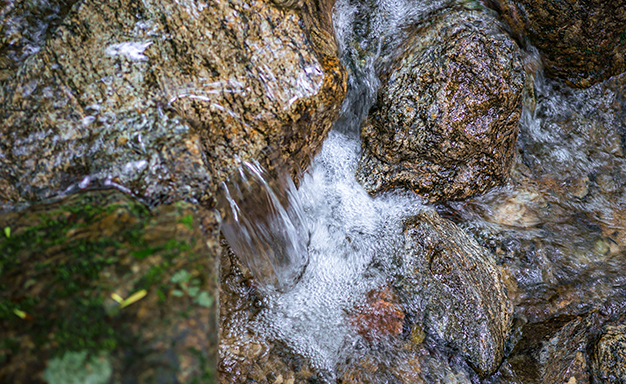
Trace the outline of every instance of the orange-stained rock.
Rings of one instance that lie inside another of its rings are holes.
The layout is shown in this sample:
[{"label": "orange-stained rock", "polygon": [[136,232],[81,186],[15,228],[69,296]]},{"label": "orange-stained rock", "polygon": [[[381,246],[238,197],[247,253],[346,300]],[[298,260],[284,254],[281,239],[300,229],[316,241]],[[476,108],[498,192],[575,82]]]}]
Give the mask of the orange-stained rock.
[{"label": "orange-stained rock", "polygon": [[399,306],[397,296],[388,285],[383,288],[369,292],[366,303],[357,308],[357,314],[352,317],[352,321],[356,328],[358,333],[371,342],[378,341],[387,337],[401,335],[405,316],[400,305]]}]

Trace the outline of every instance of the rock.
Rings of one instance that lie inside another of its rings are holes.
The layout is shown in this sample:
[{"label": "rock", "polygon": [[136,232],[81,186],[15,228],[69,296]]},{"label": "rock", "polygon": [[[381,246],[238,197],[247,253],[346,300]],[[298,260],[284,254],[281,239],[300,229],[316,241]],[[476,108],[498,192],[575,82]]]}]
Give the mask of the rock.
[{"label": "rock", "polygon": [[495,372],[504,357],[504,348],[511,325],[512,306],[507,294],[506,283],[500,273],[493,256],[453,223],[442,218],[434,212],[426,212],[405,222],[405,251],[398,279],[398,286],[405,299],[409,314],[418,323],[422,319],[427,335],[459,351],[482,377]]},{"label": "rock", "polygon": [[604,325],[599,337],[592,349],[591,358],[591,370],[593,377],[595,383],[609,383],[613,384],[626,383],[626,366],[624,363],[626,360],[626,317],[622,316],[616,321],[610,322]]},{"label": "rock", "polygon": [[357,332],[370,342],[376,342],[393,336],[397,336],[402,333],[405,316],[398,302],[398,297],[389,285],[373,291],[369,292],[365,303],[357,308],[351,318],[354,325],[357,329]]},{"label": "rock", "polygon": [[588,87],[612,76],[626,71],[626,59],[624,53],[626,49],[626,1],[579,0],[554,1],[550,0],[493,0],[495,8],[499,10],[521,42],[527,37],[531,43],[538,48],[542,55],[547,74],[553,77],[563,79],[570,85],[576,87]]},{"label": "rock", "polygon": [[12,0],[0,4],[0,82],[9,78],[26,59],[40,50],[45,41],[68,13],[71,7],[78,0],[48,0],[44,1]]},{"label": "rock", "polygon": [[160,206],[151,210],[118,191],[106,190],[79,194],[51,204],[35,205],[25,210],[0,213],[0,378],[1,383],[39,383],[44,378],[49,384],[75,382],[80,378],[92,383],[125,382],[212,382],[216,379],[218,338],[217,318],[218,226],[211,213],[182,202]]},{"label": "rock", "polygon": [[293,171],[305,168],[310,158],[320,147],[338,113],[346,88],[345,72],[338,60],[332,30],[330,2],[306,2],[297,11],[275,7],[267,1],[227,0],[218,2],[117,0],[110,2],[83,0],[75,4],[38,53],[31,56],[6,82],[0,93],[0,182],[15,187],[13,192],[3,194],[2,198],[34,201],[85,187],[119,186],[152,203],[184,199],[210,202],[219,182],[223,180],[243,161],[255,159],[268,168],[284,162]]},{"label": "rock", "polygon": [[404,52],[395,59],[389,70],[382,75],[382,84],[377,101],[362,128],[363,151],[356,177],[371,194],[399,186],[409,188],[433,201],[461,199],[484,192],[506,179],[511,164],[521,113],[525,76],[519,48],[490,14],[455,8],[438,14],[416,26],[405,44]]},{"label": "rock", "polygon": [[540,323],[523,325],[521,338],[500,370],[505,371],[503,375],[494,375],[506,377],[512,375],[522,384],[559,383],[566,384],[574,383],[581,384],[589,384],[588,366],[586,356],[587,337],[591,326],[591,318],[587,316],[574,317],[570,316],[563,316]]}]

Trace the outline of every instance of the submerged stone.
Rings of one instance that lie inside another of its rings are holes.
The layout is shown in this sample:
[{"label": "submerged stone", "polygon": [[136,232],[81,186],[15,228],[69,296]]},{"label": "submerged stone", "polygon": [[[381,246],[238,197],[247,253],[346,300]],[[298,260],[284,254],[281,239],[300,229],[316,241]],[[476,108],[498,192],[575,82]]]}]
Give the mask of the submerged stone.
[{"label": "submerged stone", "polygon": [[3,383],[26,383],[46,381],[51,384],[80,382],[107,383],[111,377],[117,382],[176,383],[215,382],[217,369],[218,235],[216,222],[210,213],[186,203],[163,205],[151,210],[118,191],[108,190],[78,194],[54,203],[35,205],[24,210],[0,213],[0,378]]},{"label": "submerged stone", "polygon": [[520,51],[517,45],[504,31],[493,16],[482,12],[453,8],[439,13],[414,26],[410,36],[404,44],[404,51],[390,64],[390,68],[382,76],[382,84],[377,100],[362,128],[363,153],[356,176],[365,189],[372,194],[395,187],[409,188],[433,201],[463,199],[483,192],[503,182],[508,174],[517,137],[525,78]]},{"label": "submerged stone", "polygon": [[568,384],[572,383],[583,384],[589,384],[588,366],[586,352],[588,333],[592,325],[591,316],[585,316],[575,317],[571,316],[562,316],[541,323],[527,324],[522,327],[520,339],[498,373],[490,383],[507,383],[506,378],[512,376],[521,384],[559,383]]},{"label": "submerged stone", "polygon": [[116,0],[111,2],[81,0],[75,4],[38,51],[5,81],[0,92],[0,186],[7,185],[12,190],[0,194],[5,203],[17,200],[35,201],[68,191],[101,186],[120,186],[152,203],[185,199],[210,200],[217,187],[241,162],[255,159],[268,167],[287,162],[289,172],[305,168],[310,158],[320,147],[338,113],[345,91],[345,73],[337,57],[330,16],[332,2],[308,2],[296,10],[274,7],[269,1],[227,0],[217,2]]},{"label": "submerged stone", "polygon": [[495,263],[494,256],[453,223],[441,218],[436,212],[426,212],[405,222],[405,248],[397,283],[404,296],[410,316],[424,323],[424,328],[429,336],[458,351],[481,376],[486,376],[496,371],[504,356],[504,349],[511,325],[512,306],[507,293],[506,282]]},{"label": "submerged stone", "polygon": [[571,86],[580,87],[588,87],[626,70],[626,1],[584,0],[567,0],[563,1],[543,0],[495,0],[494,3],[521,42],[527,37],[541,52],[546,71],[552,77],[563,79]]}]

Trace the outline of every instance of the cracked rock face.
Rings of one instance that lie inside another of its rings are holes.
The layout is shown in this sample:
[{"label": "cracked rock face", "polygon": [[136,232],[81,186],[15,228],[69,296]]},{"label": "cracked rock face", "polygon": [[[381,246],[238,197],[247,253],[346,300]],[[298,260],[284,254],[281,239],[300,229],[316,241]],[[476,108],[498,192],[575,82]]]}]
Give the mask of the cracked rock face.
[{"label": "cracked rock face", "polygon": [[487,376],[496,371],[504,356],[505,343],[510,332],[513,307],[508,295],[507,282],[496,265],[493,255],[452,222],[442,218],[435,212],[425,212],[405,222],[405,253],[402,257],[402,272],[398,274],[398,285],[410,315],[418,323],[422,321],[427,334],[434,339],[458,351],[480,375]]},{"label": "cracked rock face", "polygon": [[405,50],[382,76],[382,84],[377,100],[361,130],[364,150],[356,177],[370,194],[397,187],[408,188],[432,201],[463,199],[486,191],[499,184],[507,177],[517,137],[525,78],[519,48],[490,14],[462,9],[453,9],[442,12],[414,27],[413,35],[405,42]]},{"label": "cracked rock face", "polygon": [[345,93],[345,72],[336,55],[336,44],[332,33],[331,2],[309,2],[301,4],[297,10],[276,7],[268,1],[241,0],[211,1],[158,1],[118,0],[107,2],[84,0],[76,3],[43,44],[40,51],[30,56],[5,82],[0,93],[0,186],[0,203],[40,200],[66,191],[104,185],[121,187],[151,203],[176,200],[182,198],[205,202],[211,199],[217,185],[242,162],[254,159],[266,166],[289,161],[289,169],[303,169],[321,145],[337,115]]}]

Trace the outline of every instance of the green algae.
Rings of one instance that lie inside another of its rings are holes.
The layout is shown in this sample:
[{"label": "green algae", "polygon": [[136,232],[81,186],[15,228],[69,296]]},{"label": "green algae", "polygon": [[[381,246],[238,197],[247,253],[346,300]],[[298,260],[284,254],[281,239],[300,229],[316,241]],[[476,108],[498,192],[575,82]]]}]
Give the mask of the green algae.
[{"label": "green algae", "polygon": [[[183,361],[189,353],[177,346],[173,338],[181,338],[177,331],[187,329],[180,322],[199,320],[217,311],[211,292],[216,289],[215,251],[210,254],[200,232],[188,203],[178,203],[151,210],[118,192],[104,191],[73,196],[61,202],[20,212],[0,214],[0,228],[10,223],[11,235],[0,237],[0,355],[0,365],[18,364],[22,359],[32,359],[30,369],[43,369],[43,361],[50,361],[62,367],[67,356],[77,359],[72,353],[86,353],[87,365],[91,365],[91,359],[104,353],[111,357],[112,370],[125,372],[130,363],[150,353],[163,354],[175,347]],[[170,281],[173,275],[182,269],[192,277],[186,278],[183,300],[177,299],[173,292],[178,286]],[[146,295],[125,305],[112,299],[114,294],[126,299],[143,290]],[[167,350],[152,352],[146,337],[160,339]],[[215,349],[201,348],[209,361],[216,362]],[[0,369],[0,380],[17,380],[21,375],[5,377]],[[178,367],[174,366],[165,370],[176,376]],[[31,377],[32,372],[22,371],[23,377]],[[197,312],[195,308],[207,308],[209,312]],[[187,315],[183,320],[178,317],[182,311]],[[133,370],[123,374],[136,375]]]}]

